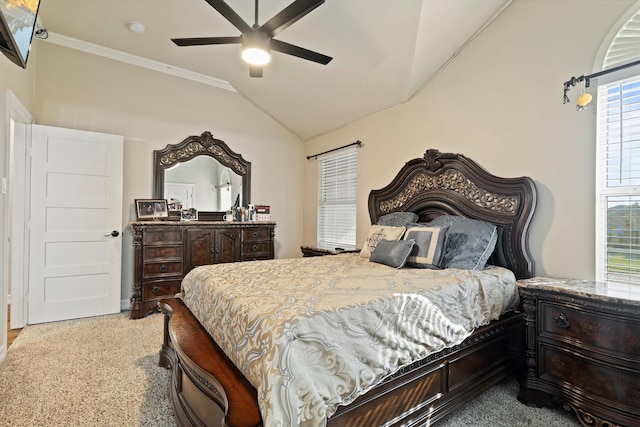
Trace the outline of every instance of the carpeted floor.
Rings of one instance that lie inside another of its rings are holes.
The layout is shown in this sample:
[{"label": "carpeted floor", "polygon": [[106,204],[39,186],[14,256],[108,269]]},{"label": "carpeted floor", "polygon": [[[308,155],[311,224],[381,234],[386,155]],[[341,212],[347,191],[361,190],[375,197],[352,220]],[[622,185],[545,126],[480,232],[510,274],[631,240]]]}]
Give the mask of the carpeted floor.
[{"label": "carpeted floor", "polygon": [[[76,427],[127,426],[176,427],[167,394],[170,372],[157,366],[157,355],[162,341],[162,316],[157,314],[138,320],[128,320],[128,312],[114,315],[29,326],[25,328],[8,351],[6,359],[0,366],[0,426],[23,427]],[[493,388],[442,422],[439,427],[471,426],[476,427],[499,427],[538,426],[570,427],[579,426],[577,419],[566,411],[527,407],[516,400],[518,385],[513,379]]]}]

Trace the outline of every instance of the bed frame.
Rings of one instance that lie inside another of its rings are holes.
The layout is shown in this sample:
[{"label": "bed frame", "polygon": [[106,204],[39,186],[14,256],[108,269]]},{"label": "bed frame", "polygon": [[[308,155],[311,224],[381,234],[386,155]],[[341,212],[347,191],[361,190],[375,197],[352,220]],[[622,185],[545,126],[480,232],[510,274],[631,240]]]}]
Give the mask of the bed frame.
[{"label": "bed frame", "polygon": [[[351,427],[432,425],[522,367],[524,362],[522,313],[512,312],[477,330],[461,344],[432,355],[401,370],[349,405],[341,407],[328,421],[328,427],[347,426]],[[490,174],[472,160],[462,155],[427,150],[424,157],[407,162],[388,186],[370,192],[368,204],[372,224],[385,214],[402,211],[417,212],[422,223],[441,214],[454,214],[491,222],[497,226],[499,238],[490,263],[511,269],[518,279],[533,277],[534,263],[528,251],[527,234],[536,203],[536,191],[533,181],[528,177],[500,178]],[[226,356],[179,299],[167,299],[160,302],[161,311],[165,314],[164,342],[160,354],[160,366],[173,369],[169,395],[179,426],[252,427],[262,425],[255,390]]]}]

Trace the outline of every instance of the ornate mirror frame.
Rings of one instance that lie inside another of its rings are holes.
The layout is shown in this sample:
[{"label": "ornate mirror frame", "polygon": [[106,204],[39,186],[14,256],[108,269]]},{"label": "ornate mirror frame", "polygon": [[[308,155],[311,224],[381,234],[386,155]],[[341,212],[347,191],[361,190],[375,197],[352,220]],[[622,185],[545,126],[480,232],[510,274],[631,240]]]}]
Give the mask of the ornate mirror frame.
[{"label": "ornate mirror frame", "polygon": [[[153,187],[153,198],[164,199],[165,170],[170,168],[179,163],[184,163],[200,155],[210,156],[242,177],[242,194],[240,204],[246,207],[250,202],[251,163],[245,160],[241,154],[236,153],[229,148],[224,141],[214,138],[210,131],[205,131],[199,136],[189,136],[178,144],[168,144],[163,150],[154,150],[153,157],[153,172],[154,176]],[[210,211],[198,211],[199,220],[222,220],[224,212]]]}]

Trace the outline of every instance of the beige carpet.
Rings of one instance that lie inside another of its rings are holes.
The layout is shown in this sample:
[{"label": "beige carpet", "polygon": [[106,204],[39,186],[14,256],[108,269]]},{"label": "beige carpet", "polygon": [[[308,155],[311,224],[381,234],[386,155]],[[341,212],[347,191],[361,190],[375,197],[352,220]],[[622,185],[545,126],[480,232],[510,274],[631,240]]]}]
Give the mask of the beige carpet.
[{"label": "beige carpet", "polygon": [[[167,395],[169,372],[157,366],[158,354],[162,338],[162,316],[158,314],[137,320],[129,320],[126,313],[114,315],[29,326],[25,328],[8,351],[7,358],[0,366],[0,426],[15,427],[147,426],[160,427],[176,427]],[[580,426],[576,418],[561,410],[531,408],[519,403],[516,398],[518,387],[513,379],[493,388],[444,421],[439,427],[504,427],[537,426],[569,427]]]},{"label": "beige carpet", "polygon": [[21,333],[8,351],[6,359],[0,366],[0,425],[13,427],[140,426],[176,426],[167,396],[169,372],[157,366],[158,354],[162,340],[162,315],[154,315],[138,320],[129,320],[126,313],[114,315],[28,326]]}]

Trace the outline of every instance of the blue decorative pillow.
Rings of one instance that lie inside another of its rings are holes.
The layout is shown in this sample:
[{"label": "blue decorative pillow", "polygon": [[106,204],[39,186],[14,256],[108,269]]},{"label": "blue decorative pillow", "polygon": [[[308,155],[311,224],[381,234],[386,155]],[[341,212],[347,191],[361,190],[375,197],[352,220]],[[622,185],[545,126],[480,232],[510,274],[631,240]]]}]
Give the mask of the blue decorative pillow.
[{"label": "blue decorative pillow", "polygon": [[404,227],[408,224],[416,222],[418,219],[418,215],[412,212],[394,212],[380,217],[377,222],[378,225],[389,226],[393,226]]},{"label": "blue decorative pillow", "polygon": [[411,267],[436,269],[440,268],[445,252],[446,235],[448,227],[432,227],[421,224],[409,224],[406,230],[404,239],[412,239],[416,242],[408,259],[406,265]]},{"label": "blue decorative pillow", "polygon": [[497,240],[497,229],[495,225],[483,221],[475,220],[453,215],[444,215],[436,218],[426,225],[433,226],[448,227],[446,248],[442,264],[442,268],[455,268],[473,270],[482,270],[494,250]]},{"label": "blue decorative pillow", "polygon": [[370,261],[387,265],[396,268],[402,268],[405,264],[414,246],[415,241],[411,240],[380,240],[371,254]]}]

